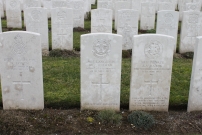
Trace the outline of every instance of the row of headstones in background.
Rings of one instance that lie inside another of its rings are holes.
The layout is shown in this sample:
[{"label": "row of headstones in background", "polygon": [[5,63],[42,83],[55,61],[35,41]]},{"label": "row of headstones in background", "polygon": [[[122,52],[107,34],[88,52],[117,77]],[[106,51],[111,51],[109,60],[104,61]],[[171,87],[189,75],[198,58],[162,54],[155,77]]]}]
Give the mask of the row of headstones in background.
[{"label": "row of headstones in background", "polygon": [[[137,11],[130,9],[123,9],[118,11],[117,18],[117,34],[119,34],[123,36],[122,48],[123,50],[127,50],[132,49],[132,38],[134,35],[138,35],[138,21],[139,15],[138,11]],[[178,28],[179,12],[175,11],[159,11],[157,17],[157,29],[156,33],[159,34],[164,34],[166,35],[173,36],[175,40],[175,47],[174,52],[176,52],[177,36],[178,32]],[[91,11],[92,18],[91,16],[91,33],[98,33],[102,32],[107,33],[112,33],[112,10],[108,9],[95,9]]]},{"label": "row of headstones in background", "polygon": [[[21,15],[20,2],[11,3],[14,1],[12,0],[7,0],[6,3],[7,8],[6,8],[7,26],[9,28],[22,28],[22,19]],[[74,23],[74,27],[79,27],[84,28],[84,13],[85,15],[84,8],[84,1],[82,0],[76,0],[71,2],[73,10],[74,16],[73,14]],[[24,24],[26,24],[26,20],[27,16],[26,14],[28,14],[28,15],[30,14],[26,13],[26,9],[28,9],[28,5],[24,10]],[[35,8],[40,6],[38,1],[38,5],[36,2],[36,5],[32,6],[29,6],[29,8]],[[38,12],[34,12],[34,10],[31,14],[36,17],[39,15]],[[40,11],[42,11],[47,13],[46,9],[44,9]],[[56,3],[54,8],[59,7],[61,6],[57,6],[57,3]],[[40,17],[36,18],[39,19],[39,18]],[[52,2],[54,2],[53,0]]]},{"label": "row of headstones in background", "polygon": [[[30,32],[14,31],[16,32],[5,32],[0,34],[0,63],[1,83],[3,106],[4,110],[14,109],[39,110],[44,108],[43,78],[42,63],[42,52],[40,48],[41,44],[41,39],[39,34]],[[133,37],[133,49],[131,67],[131,75],[130,92],[129,109],[132,110],[159,111],[168,111],[171,78],[173,57],[173,52],[175,41],[173,37],[159,34],[146,34]],[[120,109],[120,92],[122,53],[122,36],[120,35],[105,33],[94,33],[81,36],[81,109],[91,109],[96,110],[111,109],[119,111]],[[200,53],[202,41],[202,37],[198,37],[196,44],[192,73],[188,106],[188,112],[202,110],[201,91],[201,70],[202,66],[201,61],[202,54]]]},{"label": "row of headstones in background", "polygon": [[[184,15],[181,28],[181,32],[180,43],[179,52],[181,53],[190,52],[194,52],[194,48],[195,42],[197,36],[202,36],[202,27],[200,27],[202,22],[202,13],[198,11],[184,11]],[[133,10],[129,9],[125,9],[123,10],[119,10],[117,14],[117,19],[116,19],[118,30],[117,28],[117,33],[123,36],[123,47],[122,45],[123,50],[133,49],[132,48],[132,38],[133,36],[138,34],[138,11]],[[163,34],[173,36],[175,39],[175,47],[174,52],[176,52],[177,39],[178,35],[179,12],[175,11],[158,11],[157,18],[157,24],[156,33],[159,34]],[[111,17],[112,13],[112,10],[108,9],[96,9],[92,11],[91,33],[102,32],[104,32],[111,33],[112,29],[112,21]],[[149,28],[149,27],[153,27],[156,25],[152,22],[152,26],[148,26],[151,25],[152,20],[156,20],[154,15],[149,21],[148,18],[144,17],[144,14],[142,14],[140,23],[140,27],[144,27]],[[146,3],[142,4],[143,8],[142,9],[146,12],[148,7],[152,8],[149,3]],[[146,16],[147,12],[145,15]]]},{"label": "row of headstones in background", "polygon": [[[173,1],[167,0],[157,0],[159,1],[153,0],[115,0],[116,1],[110,0],[107,1],[103,0],[98,0],[98,8],[104,8],[111,9],[114,11],[113,14],[113,19],[117,18],[116,17],[116,12],[121,9],[131,9],[138,10],[140,14],[141,17],[142,13],[149,21],[149,19],[153,21],[154,15],[157,11],[162,10],[175,10],[177,6],[177,3],[180,13],[180,22],[182,19],[182,15],[183,11],[200,11],[201,9],[201,0],[179,0],[179,2],[176,0],[171,0]],[[142,5],[142,3],[149,3],[149,7],[145,8],[146,5],[144,4],[144,8]],[[144,9],[142,9],[143,7]],[[146,12],[146,16],[145,14]]]}]

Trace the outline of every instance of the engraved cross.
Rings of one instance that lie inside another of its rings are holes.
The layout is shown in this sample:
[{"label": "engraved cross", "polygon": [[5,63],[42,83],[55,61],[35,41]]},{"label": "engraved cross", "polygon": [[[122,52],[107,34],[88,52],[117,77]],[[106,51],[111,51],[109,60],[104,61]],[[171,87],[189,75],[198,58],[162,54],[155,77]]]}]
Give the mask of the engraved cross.
[{"label": "engraved cross", "polygon": [[13,81],[14,86],[15,84],[15,89],[18,90],[23,90],[23,85],[27,84],[31,84],[31,82],[29,81],[22,81],[23,75],[22,77],[22,72],[20,72],[19,76],[20,74],[20,81]]},{"label": "engraved cross", "polygon": [[92,82],[93,85],[98,85],[99,87],[99,101],[103,102],[102,101],[102,95],[103,85],[109,85],[109,83],[104,83],[103,80],[103,75],[101,74],[99,75],[100,79],[99,77],[99,82]]},{"label": "engraved cross", "polygon": [[147,80],[143,81],[145,82],[145,84],[149,85],[150,89],[149,87],[150,91],[149,96],[153,95],[152,94],[152,92],[154,89],[153,85],[154,85],[158,84],[158,80],[149,79],[151,80]]}]

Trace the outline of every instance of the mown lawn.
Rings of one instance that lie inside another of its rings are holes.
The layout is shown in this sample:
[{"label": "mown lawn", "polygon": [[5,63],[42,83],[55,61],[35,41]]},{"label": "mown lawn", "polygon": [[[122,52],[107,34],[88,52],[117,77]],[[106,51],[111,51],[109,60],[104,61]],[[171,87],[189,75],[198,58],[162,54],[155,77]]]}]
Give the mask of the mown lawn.
[{"label": "mown lawn", "polygon": [[[80,58],[77,57],[65,58],[43,57],[43,69],[44,85],[44,89],[45,107],[54,108],[62,108],[66,109],[80,106]],[[170,101],[170,106],[187,105],[189,87],[191,72],[192,60],[190,59],[179,58],[175,58],[173,64],[172,82],[171,86]],[[122,62],[122,69],[121,92],[121,107],[127,108],[129,101],[130,80],[131,64],[131,58],[124,58]],[[2,101],[0,98],[0,102],[2,105]]]}]

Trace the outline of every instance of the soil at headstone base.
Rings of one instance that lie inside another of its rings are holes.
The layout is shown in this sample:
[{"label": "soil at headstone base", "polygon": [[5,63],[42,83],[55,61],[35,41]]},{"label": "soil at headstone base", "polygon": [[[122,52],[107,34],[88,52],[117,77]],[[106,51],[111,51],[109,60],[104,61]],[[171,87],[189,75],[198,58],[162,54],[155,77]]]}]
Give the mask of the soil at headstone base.
[{"label": "soil at headstone base", "polygon": [[[10,135],[8,134],[16,135],[37,135],[35,134],[45,135],[49,134],[60,135],[91,134],[117,135],[122,134],[128,135],[137,134],[149,134],[147,135],[156,134],[201,134],[202,130],[202,112],[197,112],[187,113],[186,110],[174,111],[170,110],[169,112],[148,112],[153,115],[156,120],[156,124],[152,128],[148,130],[142,129],[137,128],[129,123],[128,124],[127,117],[131,112],[127,110],[122,110],[119,112],[123,117],[121,126],[111,125],[106,125],[100,122],[96,117],[98,112],[96,111],[81,111],[78,108],[65,110],[51,109],[46,108],[42,111],[23,111],[19,110],[13,111],[5,111],[1,108],[0,115],[0,135]],[[91,123],[87,120],[88,116],[94,118],[94,121]]]}]

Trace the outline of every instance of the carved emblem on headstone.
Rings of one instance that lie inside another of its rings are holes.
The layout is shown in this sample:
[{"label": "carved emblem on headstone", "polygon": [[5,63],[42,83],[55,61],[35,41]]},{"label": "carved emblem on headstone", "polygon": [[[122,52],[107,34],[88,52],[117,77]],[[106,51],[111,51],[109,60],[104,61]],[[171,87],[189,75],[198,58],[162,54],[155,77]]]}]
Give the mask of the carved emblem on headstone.
[{"label": "carved emblem on headstone", "polygon": [[22,38],[20,35],[16,35],[14,38],[14,43],[13,41],[12,49],[15,54],[21,55],[26,52],[26,45],[23,43]]},{"label": "carved emblem on headstone", "polygon": [[98,57],[99,58],[103,58],[107,56],[109,54],[110,50],[110,43],[111,41],[110,40],[98,39],[94,41],[93,50],[92,50],[94,54],[94,56]]},{"label": "carved emblem on headstone", "polygon": [[10,6],[13,8],[15,8],[17,4],[17,1],[16,0],[12,0],[11,2],[10,0]]},{"label": "carved emblem on headstone", "polygon": [[162,46],[160,42],[158,41],[150,41],[149,43],[145,45],[145,47],[144,51],[146,56],[153,59],[154,58],[156,58],[160,56],[162,52]]},{"label": "carved emblem on headstone", "polygon": [[41,18],[41,14],[43,14],[38,10],[33,10],[31,13],[31,18],[35,21],[40,22]]}]

